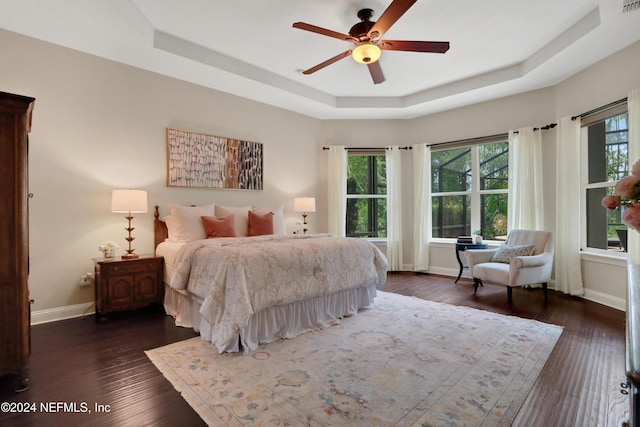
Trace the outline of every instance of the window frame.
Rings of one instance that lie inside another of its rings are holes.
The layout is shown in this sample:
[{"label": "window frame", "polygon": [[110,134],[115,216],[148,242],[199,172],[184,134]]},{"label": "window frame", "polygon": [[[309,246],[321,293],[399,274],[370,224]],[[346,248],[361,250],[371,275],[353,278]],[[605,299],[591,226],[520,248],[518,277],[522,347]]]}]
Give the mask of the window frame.
[{"label": "window frame", "polygon": [[[602,181],[589,183],[589,145],[588,132],[590,126],[603,122],[609,119],[627,113],[628,115],[628,107],[626,102],[613,108],[605,110],[581,120],[580,139],[580,158],[581,172],[580,193],[581,197],[580,206],[581,233],[580,240],[580,244],[581,250],[584,255],[591,255],[622,259],[628,259],[628,253],[618,250],[597,248],[588,246],[588,241],[587,230],[589,225],[587,217],[588,210],[587,203],[588,199],[587,194],[588,190],[607,188],[613,188],[618,181]],[[627,139],[627,153],[629,148]]]},{"label": "window frame", "polygon": [[[482,222],[482,212],[481,201],[483,195],[502,194],[509,195],[509,189],[498,189],[480,190],[480,146],[489,144],[502,143],[508,143],[508,135],[489,138],[474,143],[452,144],[448,144],[438,147],[431,147],[432,154],[435,152],[452,150],[462,148],[469,148],[471,151],[471,189],[467,191],[435,192],[431,191],[431,209],[434,197],[463,196],[468,196],[470,201],[471,209],[470,232],[471,236],[475,230],[480,230]],[[432,241],[437,242],[455,242],[458,237],[432,237]],[[489,242],[497,242],[496,239],[483,239]],[[507,157],[508,155],[509,146],[507,149]],[[506,167],[510,167],[509,162]],[[433,162],[430,167],[433,168]],[[509,171],[507,175],[509,178]]]},{"label": "window frame", "polygon": [[[347,166],[349,162],[349,157],[356,157],[354,156],[373,158],[381,156],[386,158],[386,150],[382,148],[380,149],[371,149],[361,150],[353,149],[351,150],[347,149]],[[362,199],[369,200],[384,199],[388,202],[388,196],[385,190],[385,194],[379,194],[375,193],[369,194],[349,194],[347,189],[345,196],[345,204],[350,200],[358,200]],[[348,237],[360,238],[372,241],[377,241],[386,242],[388,237],[357,236],[357,235],[350,236],[347,231],[345,223],[345,236]],[[372,231],[379,235],[379,230],[377,226],[377,212],[369,214],[368,221],[375,220],[369,224],[373,225],[371,232]],[[369,170],[369,178],[374,177],[374,182],[368,181],[368,187],[375,189],[377,177],[375,170]],[[385,160],[385,168],[384,172],[385,180],[387,174]],[[377,203],[374,203],[374,211],[377,211]],[[347,170],[346,179],[349,179],[348,165]],[[377,165],[377,160],[373,160],[372,163]],[[347,214],[347,208],[345,208],[345,217]],[[388,233],[385,227],[385,235]]]}]

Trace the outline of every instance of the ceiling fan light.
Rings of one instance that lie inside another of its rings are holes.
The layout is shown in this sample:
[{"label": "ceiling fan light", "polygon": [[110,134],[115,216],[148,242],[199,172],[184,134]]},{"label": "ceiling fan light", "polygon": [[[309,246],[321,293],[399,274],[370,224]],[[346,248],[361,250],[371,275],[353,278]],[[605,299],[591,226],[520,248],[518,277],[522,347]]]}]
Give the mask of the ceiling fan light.
[{"label": "ceiling fan light", "polygon": [[381,54],[381,50],[376,44],[372,43],[362,43],[355,48],[352,53],[352,57],[356,62],[364,64],[371,64],[376,62],[380,58]]}]

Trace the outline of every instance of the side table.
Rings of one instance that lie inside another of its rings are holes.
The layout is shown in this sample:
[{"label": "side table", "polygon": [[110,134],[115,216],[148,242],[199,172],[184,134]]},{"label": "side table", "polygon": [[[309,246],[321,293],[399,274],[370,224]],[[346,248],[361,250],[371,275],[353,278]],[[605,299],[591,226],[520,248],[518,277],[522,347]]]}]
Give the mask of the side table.
[{"label": "side table", "polygon": [[468,265],[463,263],[460,257],[460,252],[463,252],[468,249],[487,249],[487,244],[465,243],[458,243],[456,242],[455,246],[455,250],[456,258],[458,262],[459,266],[459,272],[457,277],[454,283],[457,283],[461,276],[462,272],[464,268],[468,268]]},{"label": "side table", "polygon": [[152,255],[140,255],[139,258],[124,260],[120,258],[109,261],[99,258],[94,258],[95,270],[96,316],[97,320],[112,311],[131,310],[154,304],[162,305],[164,293],[163,276],[163,258]]}]

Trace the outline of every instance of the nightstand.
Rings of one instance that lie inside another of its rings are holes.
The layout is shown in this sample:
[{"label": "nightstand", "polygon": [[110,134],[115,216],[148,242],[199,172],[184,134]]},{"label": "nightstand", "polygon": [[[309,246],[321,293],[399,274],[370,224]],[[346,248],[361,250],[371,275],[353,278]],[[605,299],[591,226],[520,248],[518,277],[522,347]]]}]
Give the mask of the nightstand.
[{"label": "nightstand", "polygon": [[95,286],[96,320],[110,312],[136,309],[153,304],[163,304],[164,289],[163,284],[163,257],[157,257],[153,255],[141,255],[136,259],[125,259],[117,258],[109,262],[103,258],[93,258],[95,269]]}]

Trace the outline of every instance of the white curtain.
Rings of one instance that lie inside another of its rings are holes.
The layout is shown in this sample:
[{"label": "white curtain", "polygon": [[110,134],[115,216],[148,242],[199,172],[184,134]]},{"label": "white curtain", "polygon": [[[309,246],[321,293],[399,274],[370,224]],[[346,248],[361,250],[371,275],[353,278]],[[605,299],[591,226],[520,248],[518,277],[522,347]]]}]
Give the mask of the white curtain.
[{"label": "white curtain", "polygon": [[577,218],[581,203],[580,172],[580,140],[581,126],[580,119],[573,120],[569,116],[559,119],[556,138],[556,214],[555,247],[555,285],[556,289],[570,295],[584,295],[581,271],[580,246],[581,225]]},{"label": "white curtain", "polygon": [[413,145],[412,151],[413,155],[414,189],[414,225],[413,229],[414,243],[414,271],[428,271],[429,265],[429,244],[432,238],[431,195],[431,149],[424,144]]},{"label": "white curtain", "polygon": [[392,146],[387,148],[386,153],[387,202],[387,249],[388,269],[391,271],[397,271],[402,270],[403,265],[402,242],[402,231],[401,192],[402,188],[401,181],[401,156],[399,146]]},{"label": "white curtain", "polygon": [[508,210],[508,230],[519,229],[542,230],[544,226],[543,221],[542,172],[542,147],[541,131],[534,131],[532,127],[528,127],[509,132],[509,187]]},{"label": "white curtain", "polygon": [[345,146],[330,146],[328,158],[328,232],[333,235],[343,238],[346,234],[346,198],[347,188],[346,184],[347,170],[347,151]]},{"label": "white curtain", "polygon": [[[627,100],[629,121],[628,125],[629,133],[629,155],[630,167],[640,158],[640,89],[635,89],[630,92]],[[630,230],[628,234],[628,264],[640,264],[640,236],[637,232]]]}]

